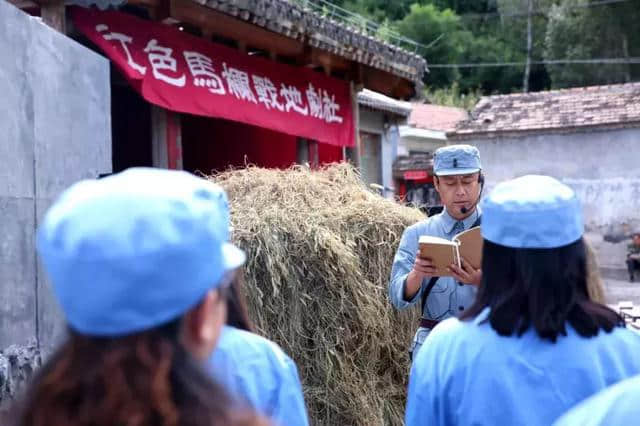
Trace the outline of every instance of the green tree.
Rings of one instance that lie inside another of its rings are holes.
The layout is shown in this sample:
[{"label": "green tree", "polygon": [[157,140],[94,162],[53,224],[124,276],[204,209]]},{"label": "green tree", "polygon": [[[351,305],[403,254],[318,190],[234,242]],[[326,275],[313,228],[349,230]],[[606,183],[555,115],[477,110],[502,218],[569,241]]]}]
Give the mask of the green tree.
[{"label": "green tree", "polygon": [[430,103],[440,105],[462,108],[468,111],[471,111],[482,96],[482,92],[478,89],[467,93],[462,93],[458,83],[454,82],[451,87],[433,89],[428,87],[424,90],[424,96]]},{"label": "green tree", "polygon": [[411,4],[416,0],[348,0],[343,2],[333,1],[332,3],[336,4],[346,9],[360,14],[380,23],[387,21],[393,22],[401,19],[409,12]]},{"label": "green tree", "polygon": [[[398,25],[399,31],[404,35],[430,47],[420,52],[433,64],[448,64],[490,62],[521,61],[525,59],[524,49],[525,43],[517,25],[505,25],[498,19],[481,23],[476,19],[466,22],[451,9],[440,10],[434,4],[421,6],[417,5],[412,6],[410,12]],[[430,73],[425,77],[425,84],[435,88],[445,88],[458,81],[461,93],[467,93],[479,88],[485,93],[508,93],[521,88],[524,69],[515,67],[472,67],[454,68],[432,68]],[[522,40],[521,45],[514,41],[516,39]]]},{"label": "green tree", "polygon": [[497,4],[496,0],[432,0],[428,2],[433,4],[439,8],[444,9],[448,8],[455,11],[458,15],[469,14],[480,14],[495,13],[497,10]]},{"label": "green tree", "polygon": [[[450,9],[440,10],[432,4],[425,5],[413,4],[409,13],[402,20],[397,23],[397,29],[401,34],[426,46],[420,53],[426,56],[431,63],[456,63],[463,55],[465,47],[472,38],[472,34],[464,29],[458,16]],[[445,87],[450,85],[460,77],[459,71],[453,67],[449,69],[434,69],[426,78],[428,84],[437,87]]]},{"label": "green tree", "polygon": [[[631,2],[614,6],[593,8],[577,8],[586,0],[564,0],[561,5],[552,7],[546,32],[544,56],[546,60],[567,59],[620,58],[640,55],[640,46],[638,46],[638,29],[640,25],[640,2]],[[557,88],[626,82],[640,77],[640,68],[627,64],[560,64],[548,66],[553,86]]]},{"label": "green tree", "polygon": [[[522,83],[523,69],[516,67],[475,67],[471,68],[460,68],[460,83],[462,90],[466,92],[478,88],[485,94],[500,93],[507,93],[520,90]],[[474,37],[467,41],[464,57],[464,63],[480,63],[487,62],[494,63],[524,61],[524,53],[515,49],[511,43],[498,36],[489,35],[482,37]]]},{"label": "green tree", "polygon": [[[489,62],[521,62],[542,60],[640,57],[640,0],[633,0],[593,5],[593,0],[531,0],[532,13],[530,20],[528,14],[529,0],[329,0],[335,4],[359,14],[382,25],[375,34],[380,38],[392,41],[392,32],[397,31],[423,45],[415,50],[427,59],[430,64],[451,64]],[[425,84],[433,89],[451,90],[453,83],[462,95],[480,89],[484,94],[513,92],[522,90],[527,68],[523,65],[499,67],[465,67],[433,68],[425,77]],[[530,65],[529,90],[535,91],[549,88],[611,83],[640,80],[640,64],[537,65]],[[363,25],[364,20],[353,24]],[[531,34],[531,45],[527,42]]]},{"label": "green tree", "polygon": [[[496,34],[499,34],[501,40],[508,44],[512,53],[512,61],[526,62],[528,56],[531,62],[543,60],[544,44],[547,22],[546,10],[552,5],[554,0],[497,0],[498,10],[500,15],[499,26],[496,30]],[[528,83],[529,90],[540,90],[549,87],[550,82],[544,66],[530,65]],[[512,72],[520,75],[522,80],[518,85],[517,91],[525,84],[526,66],[512,68]],[[527,44],[531,36],[531,47]]]}]

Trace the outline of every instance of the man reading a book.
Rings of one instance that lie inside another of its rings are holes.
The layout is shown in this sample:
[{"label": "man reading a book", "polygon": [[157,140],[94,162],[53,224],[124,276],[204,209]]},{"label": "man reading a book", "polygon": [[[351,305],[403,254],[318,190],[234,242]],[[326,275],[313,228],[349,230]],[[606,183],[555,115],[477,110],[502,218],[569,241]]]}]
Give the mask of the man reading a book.
[{"label": "man reading a book", "polygon": [[450,240],[458,234],[480,224],[480,212],[477,206],[480,198],[483,184],[482,168],[478,149],[469,145],[450,145],[437,150],[434,155],[434,184],[444,206],[443,211],[407,228],[403,234],[392,268],[389,290],[389,297],[394,307],[401,310],[420,302],[422,307],[422,317],[410,351],[413,358],[429,333],[441,320],[460,314],[475,300],[476,286],[481,282],[481,271],[475,268],[464,258],[460,259],[460,266],[453,264],[449,266],[447,275],[436,276],[436,269],[431,259],[424,254],[420,257],[419,242],[420,236],[433,236]]}]

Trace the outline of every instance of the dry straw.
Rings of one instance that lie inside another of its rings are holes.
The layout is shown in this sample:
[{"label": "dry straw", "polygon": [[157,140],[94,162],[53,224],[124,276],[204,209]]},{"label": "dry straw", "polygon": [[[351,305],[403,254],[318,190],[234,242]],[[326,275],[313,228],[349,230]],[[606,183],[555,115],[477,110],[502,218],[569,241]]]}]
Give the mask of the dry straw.
[{"label": "dry straw", "polygon": [[589,298],[594,301],[605,305],[605,290],[601,275],[596,253],[591,244],[585,239],[585,240],[587,275],[587,290]]},{"label": "dry straw", "polygon": [[416,313],[396,313],[390,305],[387,294],[391,263],[403,231],[407,226],[424,218],[421,212],[385,199],[367,190],[354,168],[347,164],[340,164],[313,171],[303,167],[275,170],[252,167],[227,172],[211,177],[228,191],[231,206],[234,241],[249,254],[246,267],[247,291],[251,314],[261,333],[279,343],[298,365],[311,418],[315,425],[402,425],[409,362],[406,352],[415,328]]}]

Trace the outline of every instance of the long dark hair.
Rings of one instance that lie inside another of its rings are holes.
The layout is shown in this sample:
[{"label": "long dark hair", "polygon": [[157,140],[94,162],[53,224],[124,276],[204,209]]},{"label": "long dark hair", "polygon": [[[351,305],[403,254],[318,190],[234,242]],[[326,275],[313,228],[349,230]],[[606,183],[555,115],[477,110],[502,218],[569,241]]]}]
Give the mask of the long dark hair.
[{"label": "long dark hair", "polygon": [[597,335],[600,329],[610,332],[614,327],[624,325],[622,318],[608,307],[590,300],[587,289],[587,276],[586,255],[584,241],[580,239],[574,243],[560,248],[550,249],[515,249],[484,241],[482,268],[483,274],[482,281],[474,304],[462,314],[461,319],[468,320],[476,317],[486,307],[491,308],[488,320],[492,327],[501,335],[510,336],[514,334],[521,335],[532,326],[540,337],[555,342],[559,335],[566,335],[566,323],[570,324],[581,336],[588,337]]},{"label": "long dark hair", "polygon": [[70,338],[40,370],[30,388],[19,418],[19,426],[136,426],[141,425],[184,426],[206,426],[223,425],[248,426],[267,425],[267,422],[249,410],[237,410],[223,388],[213,382],[178,341],[179,320],[158,328],[122,338],[104,338],[86,337],[70,331]]},{"label": "long dark hair", "polygon": [[244,284],[245,282],[244,275],[241,270],[238,270],[232,282],[229,290],[226,294],[227,312],[227,324],[234,327],[251,332],[255,331],[253,323],[250,318],[248,311]]}]

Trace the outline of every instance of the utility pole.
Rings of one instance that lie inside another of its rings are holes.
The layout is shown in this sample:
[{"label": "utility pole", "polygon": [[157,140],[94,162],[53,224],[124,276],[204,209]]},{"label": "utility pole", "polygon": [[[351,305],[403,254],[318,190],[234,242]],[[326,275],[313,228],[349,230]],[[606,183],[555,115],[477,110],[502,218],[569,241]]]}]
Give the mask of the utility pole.
[{"label": "utility pole", "polygon": [[[627,36],[623,34],[622,39],[622,46],[623,54],[624,58],[629,59],[628,40]],[[625,77],[625,82],[631,82],[631,77],[630,72],[631,66],[629,63],[625,64],[625,69],[624,73]]]},{"label": "utility pole", "polygon": [[523,92],[529,92],[529,80],[531,64],[532,44],[532,26],[533,4],[533,0],[528,0],[527,26],[527,54],[526,63],[523,81]]}]

